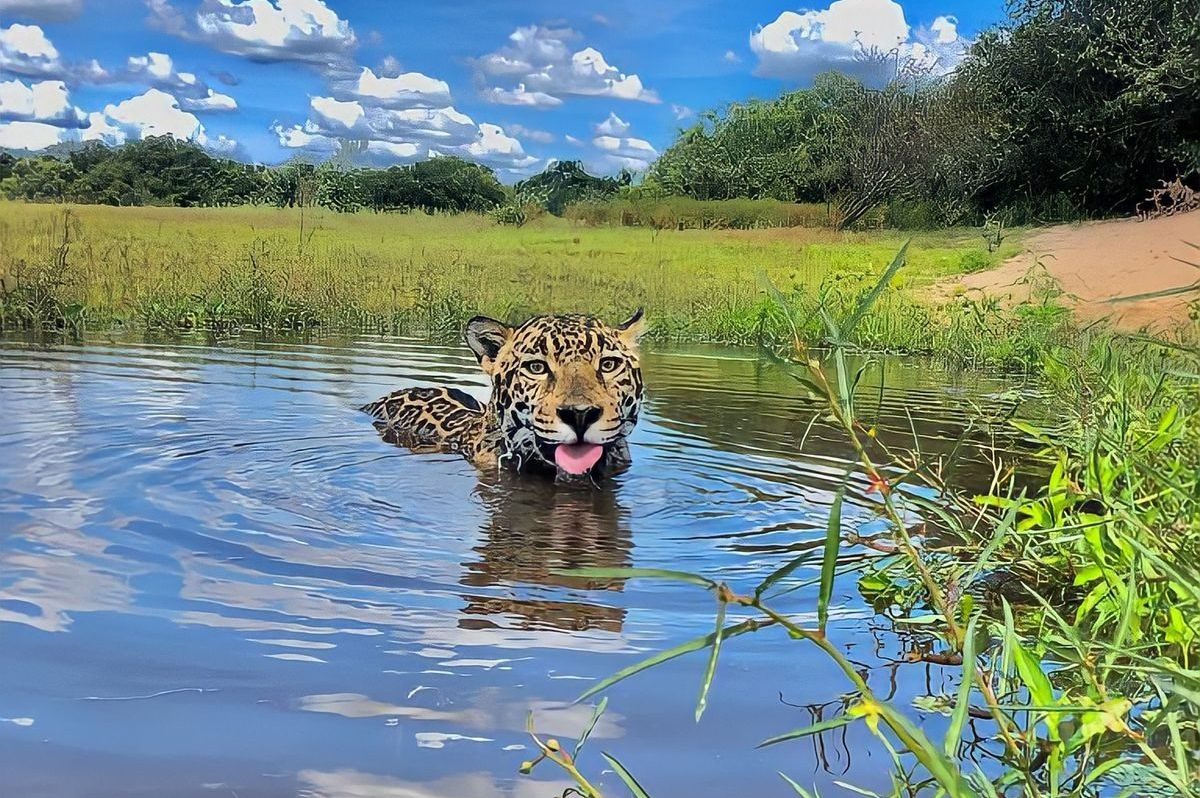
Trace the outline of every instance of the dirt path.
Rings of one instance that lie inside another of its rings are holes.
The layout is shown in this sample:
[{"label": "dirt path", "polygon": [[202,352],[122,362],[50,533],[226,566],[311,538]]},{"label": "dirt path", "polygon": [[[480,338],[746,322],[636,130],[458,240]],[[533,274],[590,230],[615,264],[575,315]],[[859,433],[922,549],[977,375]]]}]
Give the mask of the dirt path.
[{"label": "dirt path", "polygon": [[1162,332],[1188,324],[1189,302],[1200,299],[1200,290],[1187,295],[1112,304],[1106,301],[1115,297],[1147,293],[1200,283],[1200,268],[1179,261],[1200,264],[1200,250],[1188,245],[1200,246],[1200,211],[1141,223],[1133,218],[1053,227],[1032,234],[1024,242],[1024,252],[994,269],[958,277],[939,286],[948,293],[979,292],[1015,303],[1028,298],[1030,288],[1023,280],[1039,260],[1049,275],[1057,280],[1065,294],[1061,300],[1072,306],[1082,320],[1089,321],[1107,317],[1116,328],[1131,331],[1147,328]]}]

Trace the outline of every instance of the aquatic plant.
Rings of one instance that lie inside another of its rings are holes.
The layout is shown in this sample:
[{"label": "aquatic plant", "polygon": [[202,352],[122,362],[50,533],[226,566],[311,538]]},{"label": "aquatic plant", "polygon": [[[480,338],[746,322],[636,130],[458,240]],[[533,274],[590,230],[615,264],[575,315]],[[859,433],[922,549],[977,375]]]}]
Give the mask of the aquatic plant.
[{"label": "aquatic plant", "polygon": [[[1043,351],[1060,423],[1045,429],[1011,421],[1039,445],[1051,468],[1040,490],[1018,490],[1012,467],[999,462],[987,496],[958,496],[945,485],[938,461],[885,447],[858,412],[855,387],[861,374],[849,371],[845,344],[871,313],[904,263],[903,248],[876,284],[846,315],[816,307],[830,348],[823,361],[808,349],[792,302],[769,283],[765,286],[792,338],[790,357],[778,359],[849,440],[888,531],[867,541],[841,532],[841,487],[832,504],[822,551],[816,628],[808,628],[776,606],[803,583],[796,576],[815,554],[807,551],[766,575],[753,588],[739,588],[693,573],[631,568],[571,570],[570,575],[602,580],[657,579],[693,585],[714,597],[715,630],[620,670],[583,693],[581,700],[600,694],[618,682],[687,653],[708,650],[695,717],[701,719],[726,641],[771,627],[783,628],[791,639],[814,646],[840,667],[853,696],[842,714],[804,728],[773,734],[759,745],[779,745],[861,721],[874,734],[892,761],[892,795],[1089,796],[1107,793],[1191,796],[1200,794],[1200,567],[1200,400],[1200,351],[1144,339],[1107,338],[1087,348]],[[887,554],[866,561],[858,576],[860,590],[901,630],[920,639],[915,658],[959,671],[956,696],[928,696],[920,708],[950,714],[944,738],[932,740],[899,708],[878,696],[827,634],[828,612],[841,549],[867,544]],[[571,761],[567,771],[590,798],[601,796]],[[963,736],[968,721],[988,724],[989,733],[969,742]],[[939,547],[917,539],[915,527],[937,527]],[[726,611],[732,606],[751,616],[727,626]],[[1010,591],[994,590],[992,573],[1007,574]],[[781,774],[797,795],[811,795],[799,782]],[[909,489],[914,482],[934,489],[934,494]]]}]

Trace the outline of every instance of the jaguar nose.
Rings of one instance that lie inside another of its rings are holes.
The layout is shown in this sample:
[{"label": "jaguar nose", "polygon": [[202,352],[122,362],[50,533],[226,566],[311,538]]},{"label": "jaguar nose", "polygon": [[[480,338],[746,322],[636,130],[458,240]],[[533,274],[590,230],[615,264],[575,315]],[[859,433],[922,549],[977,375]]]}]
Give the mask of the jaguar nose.
[{"label": "jaguar nose", "polygon": [[557,414],[562,421],[575,432],[578,442],[582,442],[589,427],[601,418],[602,412],[601,407],[591,406],[558,407]]}]

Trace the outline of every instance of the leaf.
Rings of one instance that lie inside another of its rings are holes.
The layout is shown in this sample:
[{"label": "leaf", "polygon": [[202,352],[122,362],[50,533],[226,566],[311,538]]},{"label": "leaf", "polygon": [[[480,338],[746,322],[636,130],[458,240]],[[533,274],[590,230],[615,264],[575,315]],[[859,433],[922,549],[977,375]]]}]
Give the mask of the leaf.
[{"label": "leaf", "polygon": [[963,663],[955,706],[951,716],[951,721],[944,738],[944,752],[947,757],[954,757],[956,753],[968,715],[971,689],[977,663],[975,653],[976,629],[979,616],[975,615],[969,622],[966,630],[962,653]]},{"label": "leaf", "polygon": [[813,380],[789,371],[789,375],[798,382],[814,397],[819,398],[824,395],[824,391]]},{"label": "leaf", "polygon": [[1127,334],[1122,336],[1133,341],[1159,346],[1171,350],[1195,354],[1200,351],[1197,347],[1163,340],[1155,337],[1139,334]]},{"label": "leaf", "polygon": [[769,588],[792,573],[812,558],[814,550],[808,550],[789,561],[766,577],[755,589],[755,598],[761,598]]},{"label": "leaf", "polygon": [[1080,713],[1078,734],[1082,740],[1087,740],[1106,731],[1121,733],[1128,731],[1124,718],[1132,707],[1132,702],[1125,698],[1114,698],[1101,704],[1094,709]]},{"label": "leaf", "polygon": [[608,699],[605,695],[594,709],[591,719],[579,738],[574,748],[573,758],[578,759],[580,753],[599,720],[607,708]]},{"label": "leaf", "polygon": [[826,307],[823,304],[818,307],[818,312],[826,328],[829,339],[833,344],[840,344],[843,339],[836,322],[830,314]]},{"label": "leaf", "polygon": [[865,798],[883,798],[880,794],[847,782],[840,780],[834,780],[833,783],[838,786]]},{"label": "leaf", "polygon": [[782,293],[764,272],[758,272],[758,279],[764,290],[769,295],[785,318],[793,338],[794,345],[798,348],[801,341],[793,310]]},{"label": "leaf", "polygon": [[[577,698],[576,702],[582,701],[637,673],[683,655],[706,648],[714,643],[717,634],[710,633],[653,655],[629,666],[602,680],[587,690]],[[737,636],[764,626],[764,622],[757,619],[749,619],[740,623],[728,626],[721,632],[722,640]]]},{"label": "leaf", "polygon": [[1165,298],[1189,293],[1200,292],[1200,281],[1189,285],[1132,295],[1127,295],[1105,300],[1106,303],[1113,304],[1151,299]]},{"label": "leaf", "polygon": [[769,738],[759,743],[755,748],[762,748],[788,741],[803,738],[842,727],[851,722],[855,719],[847,715],[840,716]]},{"label": "leaf", "polygon": [[914,625],[929,625],[938,623],[944,620],[943,616],[935,614],[925,614],[917,616],[896,618],[895,623]]},{"label": "leaf", "polygon": [[778,774],[792,789],[795,793],[803,798],[817,798],[816,794],[807,790],[801,786],[795,781],[782,772],[778,772]]},{"label": "leaf", "polygon": [[1105,666],[1109,668],[1118,656],[1117,652],[1125,649],[1130,636],[1131,631],[1137,632],[1133,628],[1137,595],[1137,582],[1138,570],[1136,560],[1130,570],[1128,580],[1125,589],[1125,598],[1119,618],[1118,627],[1113,637],[1112,649],[1105,658]]},{"label": "leaf", "polygon": [[1048,444],[1053,444],[1046,432],[1020,420],[1013,419],[1009,421],[1010,426],[1040,442]]},{"label": "leaf", "polygon": [[899,270],[906,263],[906,252],[912,239],[908,239],[902,246],[874,287],[862,299],[850,318],[842,325],[841,339],[849,339],[858,324],[879,298]]},{"label": "leaf", "polygon": [[970,571],[965,581],[966,585],[972,583],[989,563],[992,556],[1004,541],[1014,524],[1025,497],[1025,493],[1023,489],[1019,496],[1009,504],[991,540],[978,557],[977,561]]},{"label": "leaf", "polygon": [[1012,650],[1014,661],[1021,679],[1027,689],[1034,704],[1040,706],[1055,706],[1055,701],[1053,689],[1049,680],[1036,657],[1018,642],[1014,640]]},{"label": "leaf", "polygon": [[972,796],[977,795],[967,781],[958,765],[932,744],[919,728],[909,721],[906,717],[886,703],[876,704],[878,713],[882,716],[892,730],[950,796]]},{"label": "leaf", "polygon": [[1172,706],[1166,713],[1166,720],[1172,743],[1172,750],[1175,758],[1177,773],[1182,781],[1186,783],[1189,779],[1188,773],[1189,767],[1188,748],[1183,739],[1179,718],[1181,713]]},{"label": "leaf", "polygon": [[1131,537],[1127,540],[1138,552],[1151,561],[1154,566],[1166,574],[1172,581],[1172,585],[1178,589],[1189,593],[1192,601],[1200,602],[1200,578],[1194,575],[1186,574],[1178,569],[1175,565],[1162,558],[1159,554],[1136,538]]},{"label": "leaf", "polygon": [[1081,784],[1085,786],[1100,779],[1106,774],[1116,768],[1125,764],[1124,760],[1115,757],[1097,766],[1087,773]]},{"label": "leaf", "polygon": [[617,759],[606,752],[602,752],[602,755],[625,785],[631,792],[635,798],[649,798],[648,793],[641,786],[629,771]]},{"label": "leaf", "polygon": [[835,495],[830,511],[826,534],[822,564],[820,588],[818,599],[818,624],[821,634],[825,633],[828,615],[828,608],[833,589],[835,572],[840,545],[841,509],[845,491],[844,483]]},{"label": "leaf", "polygon": [[716,582],[699,575],[680,571],[658,569],[636,568],[616,568],[582,567],[577,568],[553,571],[554,575],[559,576],[598,579],[652,579],[682,582],[712,589],[716,587]]},{"label": "leaf", "polygon": [[726,614],[727,604],[724,600],[718,602],[718,608],[716,620],[716,627],[711,651],[704,675],[700,694],[695,712],[695,720],[698,724],[707,706],[707,697],[715,672],[721,647],[723,627]]},{"label": "leaf", "polygon": [[1168,689],[1173,693],[1193,705],[1193,707],[1200,709],[1200,691],[1192,690],[1173,682],[1168,684]]}]

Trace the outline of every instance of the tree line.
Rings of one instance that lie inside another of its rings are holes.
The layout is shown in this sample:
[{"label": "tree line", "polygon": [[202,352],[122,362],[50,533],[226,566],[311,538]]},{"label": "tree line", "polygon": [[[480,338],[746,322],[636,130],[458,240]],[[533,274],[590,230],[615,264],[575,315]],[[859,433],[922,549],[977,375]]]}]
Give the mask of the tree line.
[{"label": "tree line", "polygon": [[652,167],[643,190],[704,200],[755,198],[830,203],[842,224],[851,224],[880,203],[907,202],[921,206],[936,224],[958,224],[1002,211],[1018,223],[1129,212],[1160,181],[1182,176],[1196,181],[1200,157],[1200,0],[1011,0],[1007,22],[983,33],[954,72],[940,79],[901,66],[888,86],[873,89],[840,74],[821,75],[812,87],[771,100],[737,103],[706,115],[679,136]]},{"label": "tree line", "polygon": [[503,186],[490,168],[456,157],[440,157],[417,163],[383,169],[349,168],[333,162],[321,164],[293,162],[271,168],[214,157],[195,144],[163,135],[111,148],[95,141],[68,152],[20,157],[0,151],[0,194],[10,199],[124,206],[151,205],[210,207],[256,204],[284,207],[319,206],[342,212],[412,210],[455,212],[489,212],[510,204],[533,204],[557,214],[574,201],[607,197],[629,182],[628,176],[619,178],[591,176],[578,162],[553,162],[545,171],[511,187]]}]

